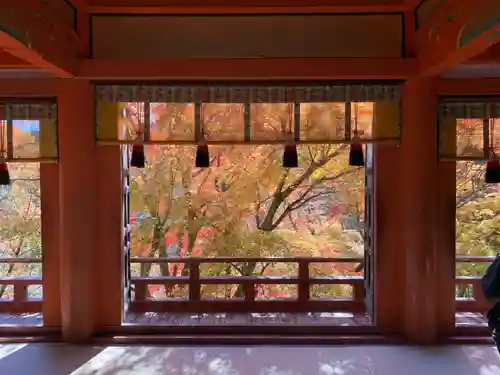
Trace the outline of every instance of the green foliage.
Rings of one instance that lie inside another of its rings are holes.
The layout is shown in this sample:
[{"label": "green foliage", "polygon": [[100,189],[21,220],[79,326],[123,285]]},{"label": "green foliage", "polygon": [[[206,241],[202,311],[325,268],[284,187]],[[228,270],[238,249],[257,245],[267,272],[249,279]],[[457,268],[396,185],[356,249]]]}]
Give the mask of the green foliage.
[{"label": "green foliage", "polygon": [[[458,162],[457,167],[457,173],[456,250],[457,255],[468,256],[493,256],[500,252],[500,195],[497,185],[484,185],[484,167],[483,163],[465,162]],[[462,276],[483,276],[489,263],[479,262],[481,263],[457,263],[456,274]],[[460,285],[457,289],[457,297],[473,297],[470,285]]]}]

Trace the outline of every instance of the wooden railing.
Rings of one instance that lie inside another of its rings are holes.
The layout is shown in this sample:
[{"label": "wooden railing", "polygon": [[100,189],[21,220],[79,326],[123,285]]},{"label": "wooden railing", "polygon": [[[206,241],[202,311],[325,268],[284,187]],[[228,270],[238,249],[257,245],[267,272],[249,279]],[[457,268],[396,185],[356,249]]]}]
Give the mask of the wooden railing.
[{"label": "wooden railing", "polygon": [[[34,285],[38,285],[42,286],[42,277],[40,276],[23,277],[15,276],[7,276],[5,277],[0,277],[0,286],[13,286],[13,294],[12,299],[2,296],[0,299],[0,313],[29,313],[42,312],[42,298],[28,298],[28,287]],[[34,258],[0,258],[0,264],[6,264],[15,266],[17,264],[41,264],[43,260]]]},{"label": "wooden railing", "polygon": [[[292,257],[268,258],[264,257],[244,258],[172,258],[133,258],[130,263],[141,264],[149,263],[160,264],[183,264],[189,271],[187,276],[132,277],[134,296],[129,306],[131,311],[140,312],[148,311],[157,312],[171,311],[198,312],[318,312],[341,311],[355,313],[361,313],[365,311],[364,300],[364,281],[362,276],[310,276],[310,265],[314,263],[360,263],[364,260],[360,258],[338,258]],[[200,276],[200,265],[208,263],[242,264],[271,263],[292,263],[298,265],[298,275],[288,276]],[[257,285],[295,285],[297,289],[297,298],[263,300],[257,298]],[[351,298],[317,299],[311,298],[311,288],[315,285],[350,285],[353,291]],[[228,299],[206,299],[201,297],[202,285],[238,285],[244,293],[241,297],[235,297]],[[154,299],[148,298],[147,290],[150,285],[163,285],[167,288],[184,285],[188,285],[188,299]]]},{"label": "wooden railing", "polygon": [[[482,292],[481,280],[481,276],[456,276],[456,285],[462,285],[470,286],[472,292],[470,297],[465,298],[457,297],[456,300],[456,312],[466,312],[485,313],[491,306],[485,298]],[[496,257],[484,256],[457,256],[456,263],[491,263]]]},{"label": "wooden railing", "polygon": [[[289,258],[135,258],[130,261],[137,264],[183,264],[189,269],[188,276],[132,277],[132,283],[135,295],[130,305],[131,311],[151,311],[155,312],[168,311],[213,312],[223,311],[228,312],[239,311],[262,312],[299,312],[303,311],[316,312],[342,311],[360,313],[365,311],[364,300],[364,284],[362,276],[331,276],[325,277],[311,276],[309,265],[313,263],[351,263],[362,264],[363,258],[324,258],[292,257]],[[200,276],[200,265],[207,263],[237,263],[239,262],[255,262],[294,263],[298,264],[298,274],[293,276]],[[482,294],[480,276],[457,276],[455,280],[456,285],[470,285],[473,295],[469,298],[456,298],[456,312],[486,312],[490,306]],[[297,285],[298,291],[296,299],[266,301],[256,299],[256,286],[265,284],[288,285]],[[224,285],[233,284],[241,285],[244,291],[244,297],[227,300],[209,299],[201,299],[201,285],[220,284]],[[352,285],[352,298],[310,299],[310,286],[322,284],[337,285]],[[175,299],[152,299],[148,297],[147,290],[150,285],[161,285],[173,287],[180,285],[188,285],[188,299],[179,300]],[[475,257],[457,256],[456,263],[490,263],[495,257]]]},{"label": "wooden railing", "polygon": [[[362,276],[311,276],[310,265],[314,263],[348,263],[362,265],[363,258],[319,258],[311,257],[269,258],[262,257],[248,258],[226,258],[132,258],[131,264],[182,264],[188,269],[187,276],[162,276],[132,277],[133,298],[129,306],[131,311],[142,312],[150,311],[155,312],[174,311],[197,312],[319,312],[338,311],[360,313],[365,311],[364,300],[364,282]],[[252,263],[286,263],[299,265],[297,275],[287,276],[200,276],[200,264],[223,263],[229,264]],[[0,298],[0,313],[42,312],[42,298],[29,298],[27,288],[34,285],[43,285],[41,276],[24,277],[11,276],[0,278],[0,285],[13,286],[12,298]],[[467,298],[456,298],[456,312],[486,312],[490,306],[481,293],[481,276],[456,276],[456,285],[469,285],[473,294]],[[261,285],[295,285],[297,289],[297,298],[263,300],[258,298],[257,289]],[[201,294],[203,285],[239,285],[243,291],[243,296],[229,299],[204,299]],[[352,289],[352,296],[347,298],[319,299],[311,298],[311,287],[316,285],[350,285]],[[185,286],[187,290],[187,299],[153,299],[148,297],[147,289],[152,285],[161,285],[166,287]],[[41,264],[41,259],[23,258],[0,258],[0,264]],[[456,263],[490,263],[495,257],[475,257],[457,256]]]}]

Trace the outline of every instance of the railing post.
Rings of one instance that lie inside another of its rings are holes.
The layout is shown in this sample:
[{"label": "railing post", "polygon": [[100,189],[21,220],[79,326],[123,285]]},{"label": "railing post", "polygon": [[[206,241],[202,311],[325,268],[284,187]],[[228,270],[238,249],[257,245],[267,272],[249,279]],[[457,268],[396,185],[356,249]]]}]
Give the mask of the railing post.
[{"label": "railing post", "polygon": [[310,298],[310,284],[309,265],[309,261],[304,259],[300,259],[298,265],[299,266],[298,273],[298,298],[299,304],[304,305],[308,303]]},{"label": "railing post", "polygon": [[473,296],[476,303],[479,308],[482,309],[484,308],[485,311],[490,307],[488,302],[484,296],[482,289],[481,280],[482,279],[475,279],[472,286],[473,288]]},{"label": "railing post", "polygon": [[13,287],[14,289],[14,301],[17,302],[24,302],[26,301],[27,293],[27,285],[24,281],[20,280],[16,280],[18,281],[14,281]]},{"label": "railing post", "polygon": [[142,302],[146,300],[147,290],[148,284],[145,283],[141,281],[136,281],[133,283],[134,287],[134,297],[133,302]]},{"label": "railing post", "polygon": [[252,304],[255,300],[256,291],[255,290],[255,286],[253,282],[251,281],[245,280],[247,281],[243,281],[243,286],[245,298],[245,302],[248,303]]},{"label": "railing post", "polygon": [[364,280],[353,280],[355,281],[351,284],[353,288],[353,300],[357,302],[363,303],[365,296]]},{"label": "railing post", "polygon": [[200,301],[201,297],[200,270],[199,269],[200,264],[199,260],[195,260],[191,259],[189,263],[189,301]]}]

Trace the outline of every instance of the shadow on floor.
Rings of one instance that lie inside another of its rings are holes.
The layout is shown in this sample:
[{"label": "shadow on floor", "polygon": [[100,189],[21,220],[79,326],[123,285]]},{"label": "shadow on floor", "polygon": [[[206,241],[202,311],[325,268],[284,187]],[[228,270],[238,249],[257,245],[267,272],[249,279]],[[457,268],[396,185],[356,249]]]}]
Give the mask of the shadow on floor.
[{"label": "shadow on floor", "polygon": [[0,345],[0,374],[33,375],[69,375],[102,352],[104,348],[100,348],[91,346],[76,346],[60,344],[7,344],[5,345]]},{"label": "shadow on floor", "polygon": [[34,375],[204,375],[423,375],[451,374],[456,375],[500,375],[500,358],[495,348],[488,346],[453,346],[428,348],[397,346],[326,346],[288,347],[284,346],[228,347],[175,347],[119,346],[102,348],[79,346],[36,344],[29,344],[0,359],[0,374]]}]

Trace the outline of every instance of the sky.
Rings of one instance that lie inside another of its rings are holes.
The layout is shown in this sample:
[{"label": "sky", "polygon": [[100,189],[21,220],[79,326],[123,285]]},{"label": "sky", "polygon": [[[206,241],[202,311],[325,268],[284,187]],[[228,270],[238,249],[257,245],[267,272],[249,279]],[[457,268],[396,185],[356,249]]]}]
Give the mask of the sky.
[{"label": "sky", "polygon": [[40,131],[40,124],[38,120],[13,120],[13,126],[18,129],[25,132],[36,131]]}]

